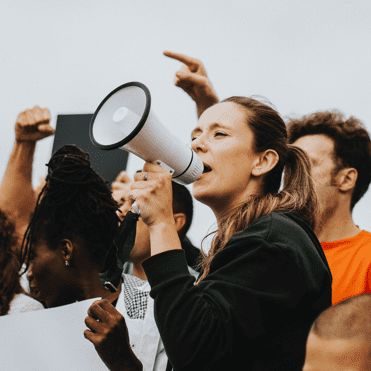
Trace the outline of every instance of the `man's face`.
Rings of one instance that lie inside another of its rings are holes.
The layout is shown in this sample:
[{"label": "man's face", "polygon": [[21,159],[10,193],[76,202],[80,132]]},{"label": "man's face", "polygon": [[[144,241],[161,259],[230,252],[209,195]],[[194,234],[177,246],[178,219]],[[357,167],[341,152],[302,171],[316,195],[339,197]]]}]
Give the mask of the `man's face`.
[{"label": "man's face", "polygon": [[320,205],[322,213],[329,214],[336,207],[337,201],[337,191],[335,175],[336,167],[334,152],[334,141],[327,136],[322,134],[317,134],[313,135],[306,135],[297,139],[293,144],[306,152],[311,162],[311,172],[315,188]]},{"label": "man's face", "polygon": [[331,370],[354,371],[365,371],[369,370],[371,359],[370,360],[369,344],[365,341],[352,338],[346,339],[325,339],[316,335],[311,331],[307,340],[306,353],[306,357],[303,371],[316,371]]}]

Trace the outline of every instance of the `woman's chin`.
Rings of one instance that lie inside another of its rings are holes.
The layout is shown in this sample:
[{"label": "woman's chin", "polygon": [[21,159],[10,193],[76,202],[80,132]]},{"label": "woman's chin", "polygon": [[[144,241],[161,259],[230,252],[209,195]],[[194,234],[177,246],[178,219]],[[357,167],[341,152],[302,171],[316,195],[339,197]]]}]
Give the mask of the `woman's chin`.
[{"label": "woman's chin", "polygon": [[211,200],[212,200],[216,197],[213,197],[211,192],[210,191],[209,187],[206,188],[206,187],[199,185],[195,185],[194,183],[193,187],[192,192],[193,197],[198,201],[208,206],[210,206],[210,204],[212,204]]}]

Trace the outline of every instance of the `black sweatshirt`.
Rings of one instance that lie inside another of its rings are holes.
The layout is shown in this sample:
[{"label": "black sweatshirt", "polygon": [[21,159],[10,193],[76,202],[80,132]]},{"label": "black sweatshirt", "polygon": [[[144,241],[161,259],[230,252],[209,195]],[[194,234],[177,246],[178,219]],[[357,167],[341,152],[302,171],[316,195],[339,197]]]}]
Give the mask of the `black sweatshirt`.
[{"label": "black sweatshirt", "polygon": [[306,339],[311,325],[317,315],[331,305],[331,275],[320,245],[312,231],[303,220],[293,214],[274,213],[260,218],[243,231],[235,234],[224,248],[214,257],[209,275],[198,284],[194,286],[194,277],[189,274],[184,253],[181,249],[161,253],[146,260],[143,265],[152,288],[151,295],[155,301],[155,318],[169,359],[175,370],[275,370],[301,370],[304,359]]}]

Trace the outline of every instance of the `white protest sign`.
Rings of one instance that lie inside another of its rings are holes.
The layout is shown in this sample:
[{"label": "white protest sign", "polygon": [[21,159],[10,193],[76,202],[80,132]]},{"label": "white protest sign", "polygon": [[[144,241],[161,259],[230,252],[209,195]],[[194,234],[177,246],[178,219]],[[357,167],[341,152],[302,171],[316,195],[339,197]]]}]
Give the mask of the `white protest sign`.
[{"label": "white protest sign", "polygon": [[91,343],[83,337],[83,333],[86,328],[84,320],[87,315],[87,311],[92,302],[98,299],[90,299],[72,304],[54,308],[11,315],[0,316],[0,370],[13,371],[29,370],[34,371],[94,371],[107,370]]}]

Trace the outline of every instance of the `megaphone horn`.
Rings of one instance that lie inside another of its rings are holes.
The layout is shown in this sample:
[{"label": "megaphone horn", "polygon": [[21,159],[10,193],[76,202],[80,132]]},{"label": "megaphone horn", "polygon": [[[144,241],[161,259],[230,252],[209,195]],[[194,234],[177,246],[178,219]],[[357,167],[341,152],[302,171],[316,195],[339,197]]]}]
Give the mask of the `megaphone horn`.
[{"label": "megaphone horn", "polygon": [[148,88],[140,82],[129,82],[118,87],[108,94],[99,105],[94,114],[90,123],[89,132],[92,143],[100,149],[109,150],[118,148],[128,151],[149,162],[160,161],[174,170],[173,179],[184,184],[190,184],[201,176],[203,169],[203,163],[191,148],[187,146],[170,133],[159,121],[151,109],[151,96]]}]

